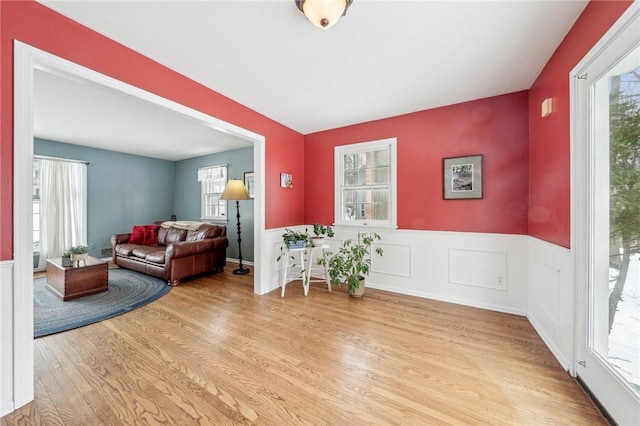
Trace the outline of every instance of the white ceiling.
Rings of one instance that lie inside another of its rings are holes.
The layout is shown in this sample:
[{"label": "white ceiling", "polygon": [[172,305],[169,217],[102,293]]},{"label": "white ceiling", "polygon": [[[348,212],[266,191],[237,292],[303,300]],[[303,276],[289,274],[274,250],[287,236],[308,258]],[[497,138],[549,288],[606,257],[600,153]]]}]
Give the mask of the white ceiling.
[{"label": "white ceiling", "polygon": [[103,86],[86,81],[36,70],[34,80],[34,133],[36,137],[73,144],[174,161],[250,146],[250,142],[217,130],[196,119]]},{"label": "white ceiling", "polygon": [[[39,1],[49,7],[260,113],[304,134],[476,99],[528,89],[588,2],[586,1],[374,1],[355,0],[345,17],[329,30],[316,29],[299,11],[293,1]],[[126,138],[131,126],[110,126],[109,140]],[[127,110],[134,104],[116,107],[126,117],[135,116]],[[190,147],[191,139],[184,137],[173,144]],[[100,120],[113,112],[98,111]],[[194,140],[204,136],[195,130]],[[132,139],[144,147],[146,143]]]}]

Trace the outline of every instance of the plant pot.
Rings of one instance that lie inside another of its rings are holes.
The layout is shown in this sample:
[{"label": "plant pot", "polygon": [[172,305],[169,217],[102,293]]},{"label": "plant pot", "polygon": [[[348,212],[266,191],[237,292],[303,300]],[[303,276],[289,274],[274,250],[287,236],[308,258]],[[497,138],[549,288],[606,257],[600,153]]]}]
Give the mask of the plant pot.
[{"label": "plant pot", "polygon": [[305,246],[305,241],[303,240],[298,240],[294,242],[293,241],[289,243],[288,248],[291,249],[297,249],[304,248]]},{"label": "plant pot", "polygon": [[81,253],[79,254],[71,254],[71,258],[70,256],[71,261],[73,261],[86,260],[88,256],[88,253]]},{"label": "plant pot", "polygon": [[64,267],[69,267],[73,266],[73,261],[68,257],[62,257],[61,260],[61,265]]},{"label": "plant pot", "polygon": [[365,291],[365,279],[364,277],[360,277],[359,284],[359,286],[353,290],[349,289],[349,295],[353,297],[361,297],[364,295]]},{"label": "plant pot", "polygon": [[325,239],[324,237],[311,237],[311,243],[314,247],[318,247],[324,245]]},{"label": "plant pot", "polygon": [[76,254],[72,253],[70,256],[70,260],[71,260],[74,267],[79,267],[80,265],[80,261],[82,261],[86,267],[86,260],[88,257],[88,253],[82,253]]}]

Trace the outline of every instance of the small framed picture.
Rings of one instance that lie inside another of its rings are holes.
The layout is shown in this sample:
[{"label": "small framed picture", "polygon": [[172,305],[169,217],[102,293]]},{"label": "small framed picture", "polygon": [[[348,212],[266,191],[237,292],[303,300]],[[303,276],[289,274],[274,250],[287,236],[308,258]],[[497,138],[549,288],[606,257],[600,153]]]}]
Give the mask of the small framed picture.
[{"label": "small framed picture", "polygon": [[293,175],[291,174],[285,173],[281,173],[281,181],[280,183],[281,187],[288,188],[292,188],[293,186]]},{"label": "small framed picture", "polygon": [[254,173],[253,171],[251,172],[245,172],[244,175],[244,183],[249,193],[251,199],[255,198],[255,188],[254,177]]},{"label": "small framed picture", "polygon": [[443,159],[443,178],[444,186],[443,199],[479,199],[483,198],[482,171],[482,154],[462,157],[448,158]]}]

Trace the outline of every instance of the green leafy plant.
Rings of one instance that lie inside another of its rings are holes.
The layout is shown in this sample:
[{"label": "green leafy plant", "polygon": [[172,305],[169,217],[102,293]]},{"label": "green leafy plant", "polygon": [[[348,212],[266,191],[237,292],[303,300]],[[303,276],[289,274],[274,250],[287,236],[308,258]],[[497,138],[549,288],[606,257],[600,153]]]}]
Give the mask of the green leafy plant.
[{"label": "green leafy plant", "polygon": [[282,239],[283,243],[280,247],[281,254],[276,258],[276,261],[280,261],[280,260],[284,254],[284,248],[290,249],[292,245],[293,245],[300,241],[304,241],[304,247],[308,246],[310,238],[305,228],[305,232],[296,231],[286,228],[284,233],[282,235]]},{"label": "green leafy plant", "polygon": [[318,238],[326,237],[330,237],[330,238],[334,236],[334,232],[332,227],[328,225],[322,225],[316,222],[314,223],[313,224],[313,232],[315,237]]},{"label": "green leafy plant", "polygon": [[67,253],[69,253],[69,255],[74,254],[79,254],[88,253],[90,249],[90,247],[85,245],[80,245],[78,246],[74,246],[69,249],[68,249]]},{"label": "green leafy plant", "polygon": [[[344,282],[347,286],[350,293],[352,293],[359,287],[361,279],[369,273],[371,264],[371,248],[374,242],[381,239],[379,234],[372,232],[359,232],[356,240],[349,239],[345,241],[337,253],[326,252],[324,256],[317,260],[319,264],[327,266],[329,277],[334,286],[338,287]],[[383,252],[382,248],[376,247],[374,252],[382,257]]]}]

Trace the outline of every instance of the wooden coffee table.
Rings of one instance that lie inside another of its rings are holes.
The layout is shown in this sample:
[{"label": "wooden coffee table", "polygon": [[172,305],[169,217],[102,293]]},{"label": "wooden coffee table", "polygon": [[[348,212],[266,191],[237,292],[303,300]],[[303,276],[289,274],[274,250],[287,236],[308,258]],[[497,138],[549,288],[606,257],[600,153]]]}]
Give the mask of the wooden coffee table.
[{"label": "wooden coffee table", "polygon": [[65,301],[98,293],[103,292],[108,290],[108,263],[90,256],[86,260],[86,266],[78,267],[63,267],[61,258],[47,259],[47,281],[46,288],[59,298]]}]

